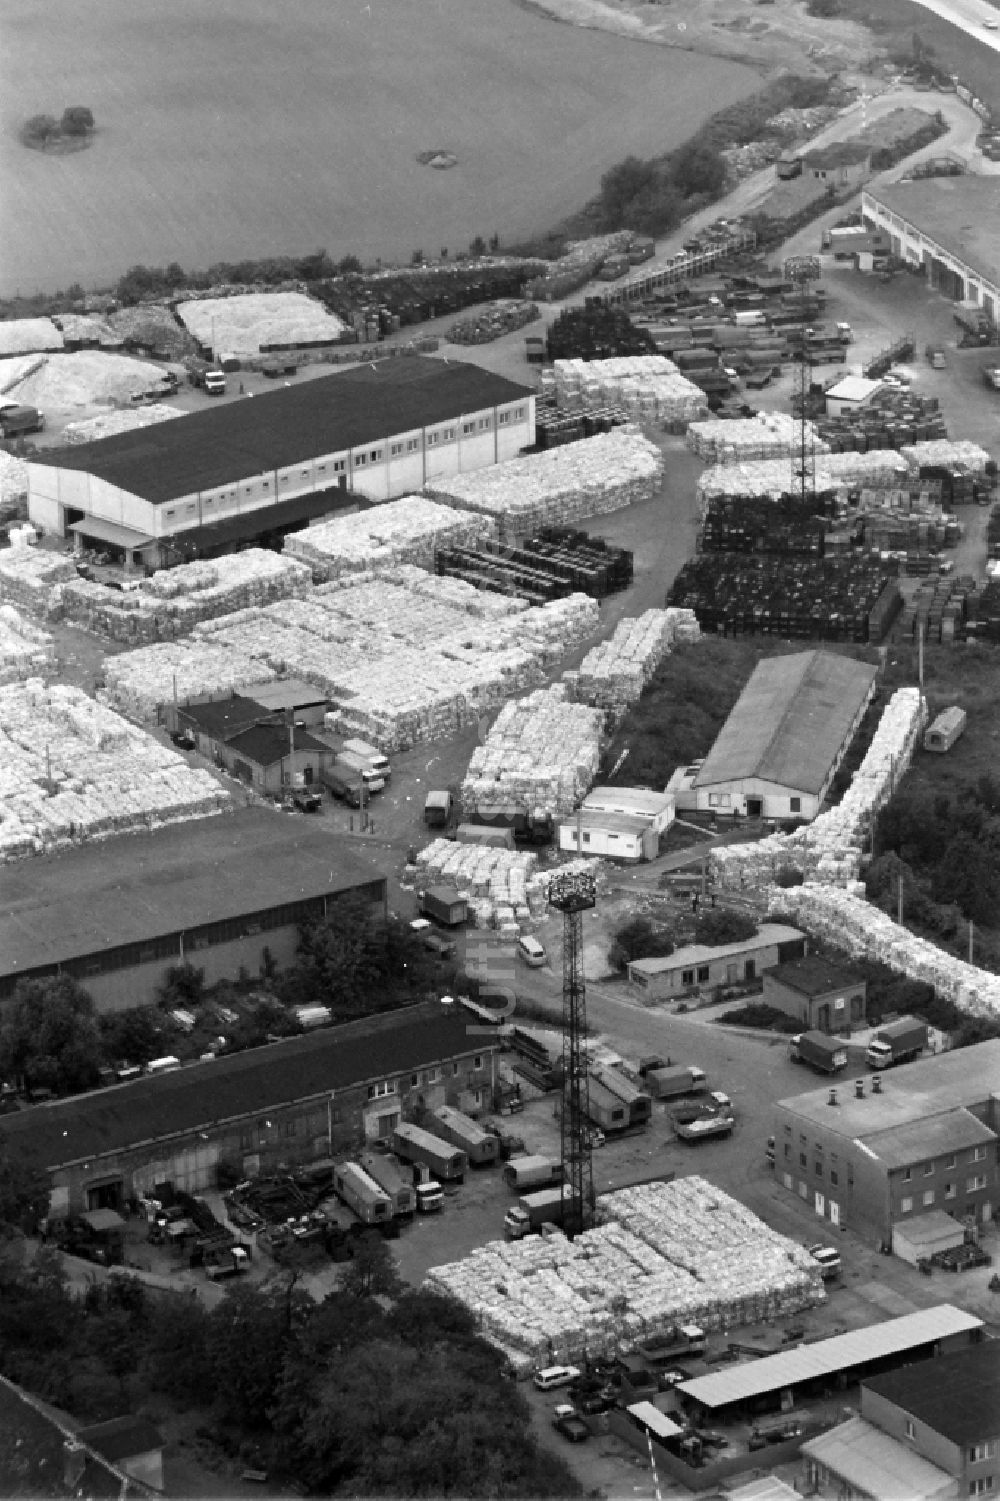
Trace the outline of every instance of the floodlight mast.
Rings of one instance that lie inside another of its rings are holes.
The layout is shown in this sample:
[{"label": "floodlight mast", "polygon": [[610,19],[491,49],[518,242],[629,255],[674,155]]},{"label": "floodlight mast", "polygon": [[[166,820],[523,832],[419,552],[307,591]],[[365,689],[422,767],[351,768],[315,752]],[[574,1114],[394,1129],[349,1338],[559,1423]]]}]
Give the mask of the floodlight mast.
[{"label": "floodlight mast", "polygon": [[552,876],[549,887],[549,905],[563,914],[563,1070],[561,1120],[562,1202],[564,1231],[571,1237],[592,1223],[594,1204],[588,1065],[584,1050],[586,1034],[586,1006],[582,920],[584,912],[596,907],[596,882],[590,872],[570,871]]}]

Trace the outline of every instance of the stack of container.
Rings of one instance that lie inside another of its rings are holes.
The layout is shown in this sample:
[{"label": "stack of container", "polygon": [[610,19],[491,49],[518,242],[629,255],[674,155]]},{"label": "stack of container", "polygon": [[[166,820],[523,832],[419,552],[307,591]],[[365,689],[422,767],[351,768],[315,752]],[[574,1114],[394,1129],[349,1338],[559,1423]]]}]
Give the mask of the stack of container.
[{"label": "stack of container", "polygon": [[814,639],[868,642],[884,619],[877,606],[892,575],[892,567],[875,558],[815,557],[773,554],[705,553],[682,567],[669,591],[668,604],[693,611],[702,630],[730,636],[765,634],[794,639]]}]

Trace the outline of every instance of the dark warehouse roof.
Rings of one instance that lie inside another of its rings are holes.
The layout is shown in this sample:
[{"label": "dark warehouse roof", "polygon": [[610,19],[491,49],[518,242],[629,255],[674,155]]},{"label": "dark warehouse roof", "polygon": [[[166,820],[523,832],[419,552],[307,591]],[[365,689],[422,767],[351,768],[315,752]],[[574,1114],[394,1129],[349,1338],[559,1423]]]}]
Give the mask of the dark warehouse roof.
[{"label": "dark warehouse roof", "polygon": [[0,975],[8,976],[180,932],[326,894],[344,892],[385,879],[360,853],[349,852],[307,823],[270,809],[255,808],[170,825],[149,833],[126,834],[49,856],[36,856],[5,866],[3,877],[4,902],[0,914]]},{"label": "dark warehouse roof", "polygon": [[864,983],[863,977],[856,971],[818,955],[811,955],[779,965],[771,973],[771,977],[806,997],[816,997],[840,988]]},{"label": "dark warehouse roof", "polygon": [[268,1110],[457,1058],[473,1051],[489,1052],[490,1038],[469,1039],[467,1014],[430,1002],[306,1034],[270,1045],[44,1105],[0,1117],[0,1142],[16,1151],[27,1151],[50,1168],[217,1126],[224,1121],[265,1114]]},{"label": "dark warehouse roof", "polygon": [[968,1349],[867,1379],[863,1383],[866,1389],[884,1398],[953,1443],[963,1445],[994,1438],[1000,1433],[1000,1341],[987,1340]]},{"label": "dark warehouse roof", "polygon": [[530,389],[467,363],[412,356],[375,362],[185,416],[182,421],[164,422],[69,449],[39,453],[31,462],[90,474],[156,505],[364,444],[533,395]]}]

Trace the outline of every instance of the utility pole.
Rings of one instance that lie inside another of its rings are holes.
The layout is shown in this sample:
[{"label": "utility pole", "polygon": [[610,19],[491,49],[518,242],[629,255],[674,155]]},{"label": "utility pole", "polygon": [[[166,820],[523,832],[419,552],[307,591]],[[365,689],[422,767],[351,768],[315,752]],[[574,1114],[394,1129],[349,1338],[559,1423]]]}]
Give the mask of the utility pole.
[{"label": "utility pole", "polygon": [[901,872],[898,877],[897,908],[897,921],[901,927],[903,923],[903,878]]},{"label": "utility pole", "polygon": [[974,927],[973,921],[970,919],[968,927],[968,961],[971,966],[973,963]]}]

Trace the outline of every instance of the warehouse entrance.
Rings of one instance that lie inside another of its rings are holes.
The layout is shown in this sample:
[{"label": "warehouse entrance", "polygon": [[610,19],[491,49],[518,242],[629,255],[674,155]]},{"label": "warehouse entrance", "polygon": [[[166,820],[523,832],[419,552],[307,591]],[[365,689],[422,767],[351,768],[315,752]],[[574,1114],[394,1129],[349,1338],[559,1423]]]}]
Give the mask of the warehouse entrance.
[{"label": "warehouse entrance", "polygon": [[89,1212],[102,1209],[121,1210],[124,1196],[123,1179],[118,1178],[87,1188],[87,1206]]},{"label": "warehouse entrance", "polygon": [[746,806],[747,816],[751,818],[760,818],[763,814],[763,800],[759,798],[746,797]]}]

